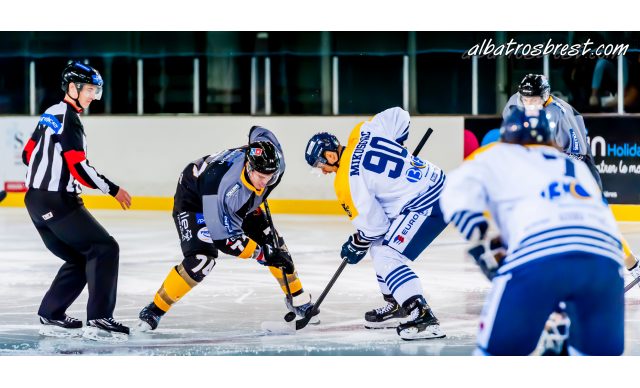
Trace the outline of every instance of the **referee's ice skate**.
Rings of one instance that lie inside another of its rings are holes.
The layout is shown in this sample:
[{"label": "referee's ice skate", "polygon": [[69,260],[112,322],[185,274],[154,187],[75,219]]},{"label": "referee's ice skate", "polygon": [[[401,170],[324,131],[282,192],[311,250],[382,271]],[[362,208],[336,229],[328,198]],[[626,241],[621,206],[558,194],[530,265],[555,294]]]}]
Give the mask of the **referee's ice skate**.
[{"label": "referee's ice skate", "polygon": [[64,338],[69,337],[77,337],[82,336],[82,322],[79,320],[65,315],[64,319],[58,320],[45,318],[40,316],[39,319],[42,325],[38,333],[43,336],[52,337]]},{"label": "referee's ice skate", "polygon": [[112,318],[104,318],[98,319],[89,320],[86,327],[84,329],[83,337],[90,340],[106,342],[122,342],[127,341],[130,331],[128,327],[123,325]]}]

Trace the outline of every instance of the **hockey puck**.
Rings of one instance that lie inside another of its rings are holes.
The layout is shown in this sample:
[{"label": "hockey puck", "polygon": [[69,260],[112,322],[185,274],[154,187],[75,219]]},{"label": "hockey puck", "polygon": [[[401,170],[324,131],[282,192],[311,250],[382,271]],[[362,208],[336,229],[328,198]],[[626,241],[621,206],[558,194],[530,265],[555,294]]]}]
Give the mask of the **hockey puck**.
[{"label": "hockey puck", "polygon": [[293,312],[289,312],[284,316],[284,320],[287,322],[291,322],[291,321],[295,320],[296,316],[297,315]]}]

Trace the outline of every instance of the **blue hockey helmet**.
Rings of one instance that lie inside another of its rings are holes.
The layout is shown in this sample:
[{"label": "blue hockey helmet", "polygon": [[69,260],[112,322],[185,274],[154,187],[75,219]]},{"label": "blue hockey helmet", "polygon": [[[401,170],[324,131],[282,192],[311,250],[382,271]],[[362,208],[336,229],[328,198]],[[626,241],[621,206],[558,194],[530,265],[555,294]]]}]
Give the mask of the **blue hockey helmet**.
[{"label": "blue hockey helmet", "polygon": [[546,144],[550,142],[551,138],[551,130],[550,125],[544,110],[533,108],[524,109],[516,107],[503,122],[500,129],[500,140],[505,143],[522,144]]},{"label": "blue hockey helmet", "polygon": [[305,158],[308,164],[313,167],[318,167],[319,163],[329,164],[324,155],[325,151],[331,151],[338,152],[338,148],[340,144],[336,136],[326,132],[322,132],[314,135],[308,142],[305,153]]}]

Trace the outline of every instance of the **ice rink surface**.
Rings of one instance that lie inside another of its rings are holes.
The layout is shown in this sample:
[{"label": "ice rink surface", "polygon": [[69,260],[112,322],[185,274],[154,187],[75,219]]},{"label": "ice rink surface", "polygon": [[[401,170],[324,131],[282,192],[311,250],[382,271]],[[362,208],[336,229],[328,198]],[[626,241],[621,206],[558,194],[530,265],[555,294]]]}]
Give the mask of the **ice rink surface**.
[{"label": "ice rink surface", "polygon": [[[464,258],[464,241],[451,226],[411,266],[421,279],[427,298],[448,337],[441,339],[407,342],[400,339],[393,330],[368,330],[363,327],[363,312],[383,305],[370,258],[354,266],[348,265],[321,306],[321,325],[307,327],[293,335],[266,334],[261,328],[261,322],[280,321],[286,312],[283,295],[269,271],[254,261],[221,256],[211,274],[171,309],[155,332],[133,334],[127,343],[115,344],[98,343],[82,339],[59,339],[42,337],[38,334],[39,324],[36,313],[41,299],[62,262],[47,251],[23,208],[0,208],[0,355],[50,355],[54,354],[129,355],[469,355],[474,347],[478,317],[490,284],[472,262]],[[169,212],[93,210],[93,214],[117,240],[121,247],[118,292],[115,318],[130,326],[135,324],[139,310],[150,302],[170,269],[181,261],[178,237]],[[340,264],[339,249],[353,229],[345,216],[297,216],[275,214],[275,226],[286,239],[305,289],[317,298]],[[640,288],[636,288],[626,294],[626,338],[625,355],[640,355]],[[640,250],[640,223],[621,223],[621,230],[635,250]],[[86,289],[67,314],[85,320]]]}]

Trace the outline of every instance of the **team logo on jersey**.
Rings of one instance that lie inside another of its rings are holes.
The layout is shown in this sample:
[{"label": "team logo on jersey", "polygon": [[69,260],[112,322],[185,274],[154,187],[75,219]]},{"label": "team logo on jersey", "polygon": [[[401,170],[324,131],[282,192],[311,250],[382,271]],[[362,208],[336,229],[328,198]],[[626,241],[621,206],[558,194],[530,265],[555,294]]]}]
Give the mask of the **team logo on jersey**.
[{"label": "team logo on jersey", "polygon": [[397,244],[401,244],[404,243],[405,239],[402,235],[397,235],[393,240],[393,242]]},{"label": "team logo on jersey", "polygon": [[412,159],[410,163],[413,166],[421,169],[426,167],[426,162],[422,161],[419,157],[413,156],[412,155]]},{"label": "team logo on jersey", "polygon": [[206,243],[213,243],[213,242],[210,236],[210,233],[207,227],[202,227],[197,233],[197,238]]},{"label": "team logo on jersey", "polygon": [[263,151],[261,148],[251,148],[250,153],[251,156],[261,156]]},{"label": "team logo on jersey", "polygon": [[573,179],[574,180],[561,182],[555,181],[549,184],[545,190],[540,193],[541,197],[553,201],[557,200],[567,197],[565,196],[570,196],[576,199],[588,199],[592,197],[586,190],[583,186],[578,183],[577,180]]},{"label": "team logo on jersey", "polygon": [[419,167],[413,167],[408,169],[407,169],[405,173],[406,177],[407,180],[412,183],[418,182],[422,177],[422,173]]}]

